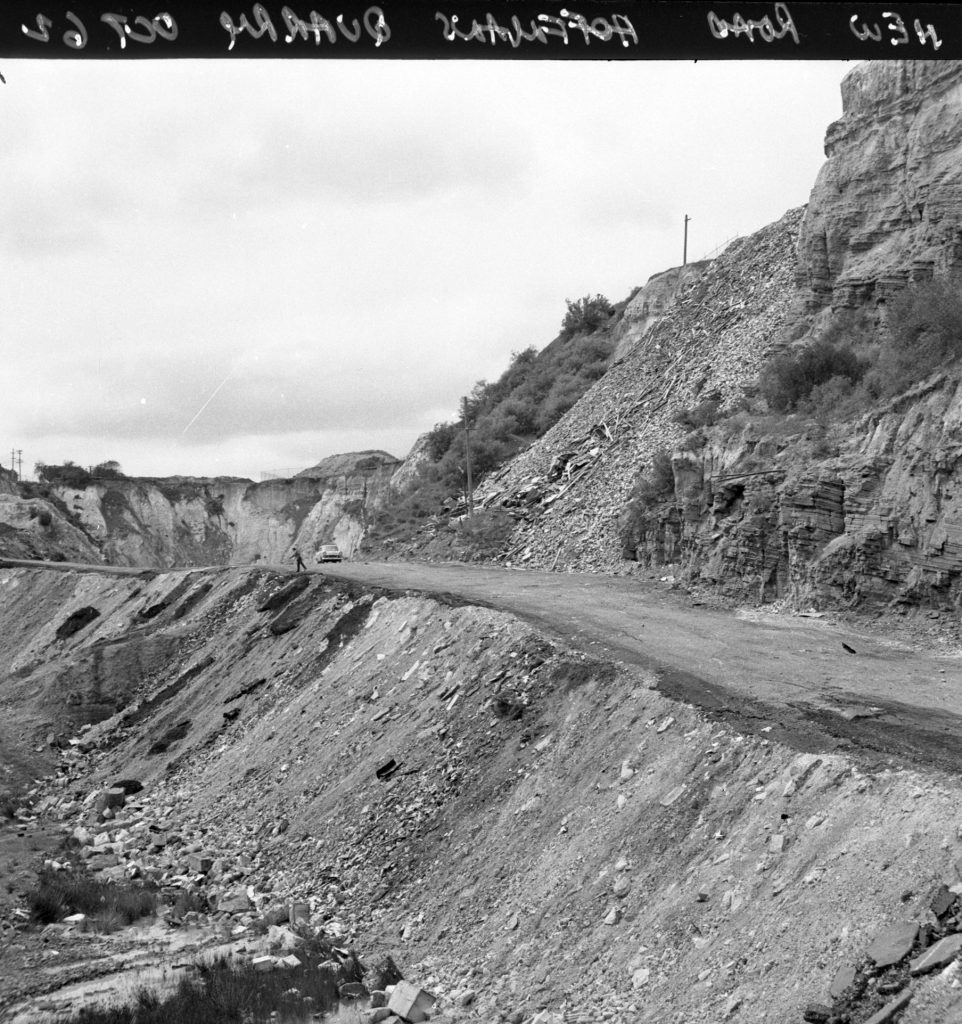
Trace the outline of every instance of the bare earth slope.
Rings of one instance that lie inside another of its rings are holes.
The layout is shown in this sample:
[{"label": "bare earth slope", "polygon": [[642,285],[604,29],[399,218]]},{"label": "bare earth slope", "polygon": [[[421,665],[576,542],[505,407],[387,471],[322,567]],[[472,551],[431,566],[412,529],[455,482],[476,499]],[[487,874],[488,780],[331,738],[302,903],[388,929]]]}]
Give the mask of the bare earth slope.
[{"label": "bare earth slope", "polygon": [[[597,1021],[692,1022],[798,1020],[811,1002],[825,1002],[838,969],[859,966],[875,937],[901,918],[932,924],[931,895],[943,882],[962,893],[962,833],[958,722],[944,712],[942,740],[931,712],[959,693],[960,675],[954,658],[920,657],[833,629],[753,623],[692,608],[621,580],[389,566],[343,566],[338,576],[243,569],[137,574],[0,567],[0,644],[8,671],[0,682],[5,719],[28,707],[22,742],[32,744],[117,708],[62,754],[54,777],[39,784],[14,824],[28,839],[44,828],[85,826],[99,872],[156,872],[166,887],[200,886],[219,907],[208,927],[221,935],[292,897],[309,903],[314,923],[367,953],[390,951],[408,977],[438,993],[440,1021],[533,1020],[582,1024]],[[57,995],[84,940],[61,930],[51,934],[64,955],[20,931],[3,956],[0,1015],[35,1024],[79,998],[76,988]],[[904,968],[865,973],[913,994],[905,1024],[936,1024],[960,1009],[956,966],[911,982]],[[145,786],[112,821],[99,821],[87,796],[117,778],[139,779]],[[891,998],[874,982],[848,1007],[851,1024],[862,1024]],[[551,630],[466,601],[457,590],[515,608]],[[207,852],[219,867],[204,878],[189,871],[189,851]],[[69,634],[64,625],[87,606],[101,612]],[[953,908],[935,921],[942,930],[962,927]],[[558,631],[597,655],[588,657],[557,638]],[[57,681],[70,678],[76,691],[71,701]],[[393,760],[398,768],[386,779],[376,772]],[[18,897],[0,893],[8,914]]]}]

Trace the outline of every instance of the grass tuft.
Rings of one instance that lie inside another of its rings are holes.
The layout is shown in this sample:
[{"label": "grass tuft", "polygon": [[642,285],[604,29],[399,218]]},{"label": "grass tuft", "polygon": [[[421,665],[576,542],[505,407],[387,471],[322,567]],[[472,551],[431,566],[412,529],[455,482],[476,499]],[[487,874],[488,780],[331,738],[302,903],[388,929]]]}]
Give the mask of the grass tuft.
[{"label": "grass tuft", "polygon": [[357,961],[352,956],[344,965],[334,966],[332,946],[321,938],[312,938],[297,949],[296,954],[302,963],[299,968],[259,972],[248,962],[221,959],[200,966],[198,975],[182,978],[173,993],[164,998],[148,988],[137,990],[131,1004],[123,1007],[96,1007],[82,1009],[70,1024],[242,1024],[268,1024],[273,1021],[309,1021],[338,1005],[338,987],[347,981],[358,980]]},{"label": "grass tuft", "polygon": [[154,890],[135,883],[117,883],[98,880],[84,870],[59,871],[44,869],[39,873],[37,885],[27,895],[27,903],[33,920],[40,923],[56,922],[73,913],[83,913],[89,916],[93,925],[108,931],[116,930],[155,912],[158,898]]}]

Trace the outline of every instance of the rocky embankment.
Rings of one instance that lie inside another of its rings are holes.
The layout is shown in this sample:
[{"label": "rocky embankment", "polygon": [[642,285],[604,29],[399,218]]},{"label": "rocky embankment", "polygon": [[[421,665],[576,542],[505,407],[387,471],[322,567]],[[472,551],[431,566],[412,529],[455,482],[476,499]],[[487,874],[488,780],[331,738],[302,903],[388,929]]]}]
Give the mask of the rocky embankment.
[{"label": "rocky embankment", "polygon": [[[819,335],[840,311],[859,310],[876,331],[886,329],[886,300],[908,284],[934,276],[957,277],[962,249],[962,65],[958,62],[874,62],[854,68],[842,82],[843,117],[826,132],[826,157],[806,209],[734,245],[679,289],[626,354],[542,440],[484,486],[486,507],[508,506],[520,521],[503,557],[510,562],[549,568],[627,570],[632,563],[725,593],[738,601],[793,601],[796,606],[924,608],[935,616],[957,609],[962,598],[962,523],[956,510],[962,417],[957,366],[842,424],[776,422],[757,407],[733,416],[756,395],[758,369],[771,354]],[[648,472],[658,451],[671,452],[675,493],[645,515],[627,551],[617,528],[637,472]],[[707,399],[718,402],[719,426],[695,431],[683,425],[686,413]]]},{"label": "rocky embankment", "polygon": [[[19,742],[48,749],[48,777],[35,784],[6,830],[60,829],[76,855],[100,876],[154,878],[171,905],[199,907],[187,923],[244,943],[271,915],[300,914],[337,944],[356,948],[367,963],[390,954],[408,980],[437,998],[434,1019],[585,1024],[604,1021],[884,1021],[904,1009],[903,1024],[936,1024],[962,1012],[958,951],[962,881],[962,790],[955,777],[785,746],[663,697],[647,673],[585,658],[502,613],[435,597],[248,570],[130,576],[4,569],[0,640],[10,670],[2,685],[7,720],[14,705],[31,711]],[[65,926],[40,938],[19,920],[19,874],[12,891],[1,895],[8,934],[0,1001],[6,1012],[55,999],[57,947],[77,937]],[[72,704],[47,681],[65,677],[67,664],[99,663]],[[29,608],[48,592],[57,614],[31,616]],[[125,649],[127,660],[115,680],[106,652]],[[184,928],[168,910],[157,928]],[[101,706],[106,688],[117,697],[114,710]],[[95,724],[76,728],[83,707]]]},{"label": "rocky embankment", "polygon": [[627,303],[617,329],[617,344],[613,358],[617,360],[622,359],[645,335],[677,297],[683,285],[690,284],[701,276],[710,264],[710,260],[704,260],[669,269],[654,275],[635,293]]}]

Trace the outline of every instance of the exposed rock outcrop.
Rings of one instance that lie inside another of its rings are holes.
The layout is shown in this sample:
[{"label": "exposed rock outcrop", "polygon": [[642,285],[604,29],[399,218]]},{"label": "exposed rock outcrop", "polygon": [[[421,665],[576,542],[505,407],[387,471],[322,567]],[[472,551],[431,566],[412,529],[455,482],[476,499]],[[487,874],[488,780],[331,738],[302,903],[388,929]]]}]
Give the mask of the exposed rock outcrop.
[{"label": "exposed rock outcrop", "polygon": [[623,358],[644,336],[679,293],[682,287],[691,283],[703,274],[710,261],[704,260],[667,270],[651,276],[644,286],[633,295],[626,305],[618,330],[618,340],[613,359]]},{"label": "exposed rock outcrop", "polygon": [[334,456],[294,477],[254,483],[242,478],[102,478],[80,488],[53,487],[49,502],[40,498],[31,501],[0,493],[0,554],[29,558],[66,558],[130,566],[158,567],[286,561],[295,543],[308,560],[322,543],[336,542],[346,556],[353,555],[363,535],[368,512],[387,488],[400,461],[385,452],[366,452]]},{"label": "exposed rock outcrop", "polygon": [[[962,458],[962,389],[955,369],[922,383],[846,426],[729,415],[754,393],[759,366],[778,349],[817,335],[839,309],[870,307],[868,321],[885,326],[886,314],[875,308],[898,289],[930,276],[951,277],[962,267],[962,62],[877,63],[853,68],[842,84],[844,116],[827,130],[825,163],[807,208],[732,246],[694,278],[680,283],[675,297],[638,342],[550,433],[488,485],[491,505],[524,493],[522,517],[506,558],[549,567],[617,570],[620,563],[618,524],[637,470],[647,471],[657,450],[671,451],[675,493],[643,514],[628,549],[644,564],[702,582],[743,601],[782,599],[829,605],[921,603],[937,610],[962,605],[962,515],[956,514],[957,466]],[[716,400],[727,422],[686,436],[683,412],[706,399]],[[559,454],[576,470],[552,482],[548,469]]]},{"label": "exposed rock outcrop", "polygon": [[843,117],[828,128],[825,145],[827,159],[816,180],[799,236],[799,306],[811,310],[831,305],[854,306],[887,295],[910,280],[962,272],[962,61],[876,61],[856,66],[842,81]]},{"label": "exposed rock outcrop", "polygon": [[21,496],[17,483],[11,483],[12,491],[0,490],[0,555],[15,558],[99,563],[103,559],[100,549],[95,541],[59,503],[39,496]]}]

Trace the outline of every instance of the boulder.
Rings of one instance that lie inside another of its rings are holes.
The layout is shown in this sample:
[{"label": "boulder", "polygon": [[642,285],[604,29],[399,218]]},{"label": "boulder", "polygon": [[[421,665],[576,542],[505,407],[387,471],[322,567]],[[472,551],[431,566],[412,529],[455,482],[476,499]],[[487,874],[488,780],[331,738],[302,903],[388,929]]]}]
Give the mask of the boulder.
[{"label": "boulder", "polygon": [[882,931],[869,946],[867,954],[875,963],[879,967],[886,967],[899,962],[909,953],[917,937],[919,928],[917,922],[903,921],[895,924]]},{"label": "boulder", "polygon": [[430,1012],[435,1002],[435,997],[426,991],[411,983],[401,980],[395,985],[388,1004],[388,1010],[392,1013],[404,1018],[414,1024],[427,1020]]}]

